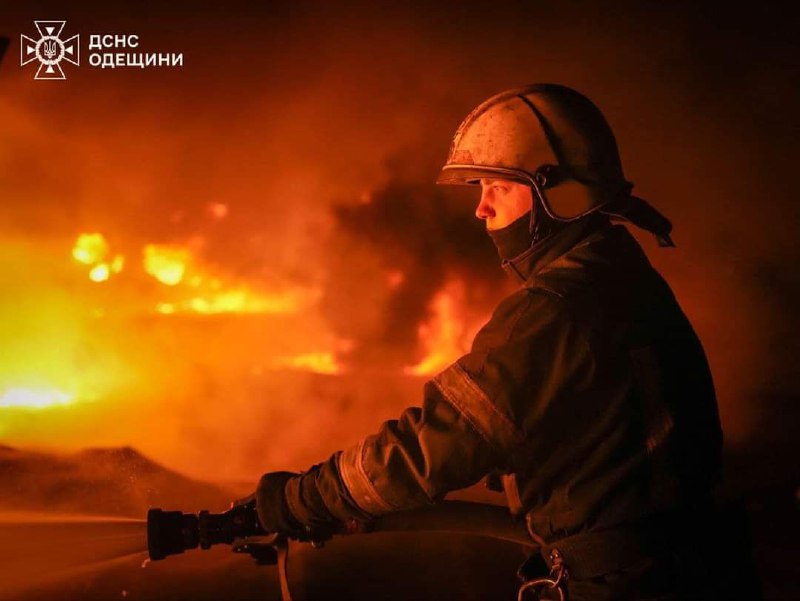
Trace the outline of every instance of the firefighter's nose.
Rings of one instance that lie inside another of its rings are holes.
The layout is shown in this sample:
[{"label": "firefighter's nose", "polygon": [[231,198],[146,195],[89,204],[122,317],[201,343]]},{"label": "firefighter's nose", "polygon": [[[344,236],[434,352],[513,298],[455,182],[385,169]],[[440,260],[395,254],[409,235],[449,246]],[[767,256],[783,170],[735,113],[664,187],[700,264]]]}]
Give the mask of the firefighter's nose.
[{"label": "firefighter's nose", "polygon": [[485,220],[495,216],[495,212],[493,207],[489,199],[489,194],[482,192],[481,198],[475,212],[476,217],[480,219]]}]

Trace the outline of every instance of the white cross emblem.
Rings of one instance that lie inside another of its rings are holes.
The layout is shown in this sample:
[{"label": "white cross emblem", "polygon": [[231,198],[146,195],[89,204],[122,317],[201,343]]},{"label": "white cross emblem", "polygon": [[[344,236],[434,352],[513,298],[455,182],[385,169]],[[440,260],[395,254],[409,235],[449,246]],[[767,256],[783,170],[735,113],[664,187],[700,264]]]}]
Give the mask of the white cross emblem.
[{"label": "white cross emblem", "polygon": [[34,21],[41,38],[35,40],[25,35],[20,36],[21,67],[35,60],[41,63],[34,79],[41,80],[60,80],[67,79],[59,63],[64,60],[77,66],[79,65],[79,35],[77,34],[66,40],[61,40],[60,35],[65,25],[66,21]]}]

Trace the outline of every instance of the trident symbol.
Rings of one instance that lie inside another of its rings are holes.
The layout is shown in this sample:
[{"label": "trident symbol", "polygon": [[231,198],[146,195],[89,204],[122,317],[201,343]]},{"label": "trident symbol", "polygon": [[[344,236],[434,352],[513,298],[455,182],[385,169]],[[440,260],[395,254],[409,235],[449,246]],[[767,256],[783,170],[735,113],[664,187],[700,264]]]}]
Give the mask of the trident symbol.
[{"label": "trident symbol", "polygon": [[48,60],[52,60],[56,56],[57,50],[57,46],[55,40],[48,40],[44,42],[43,47],[44,54]]},{"label": "trident symbol", "polygon": [[35,25],[39,33],[39,39],[34,39],[23,34],[20,38],[20,65],[23,66],[33,61],[38,61],[40,65],[34,79],[41,80],[65,80],[65,74],[60,64],[63,60],[79,67],[80,61],[80,47],[78,34],[64,40],[60,37],[66,21],[34,21]]}]

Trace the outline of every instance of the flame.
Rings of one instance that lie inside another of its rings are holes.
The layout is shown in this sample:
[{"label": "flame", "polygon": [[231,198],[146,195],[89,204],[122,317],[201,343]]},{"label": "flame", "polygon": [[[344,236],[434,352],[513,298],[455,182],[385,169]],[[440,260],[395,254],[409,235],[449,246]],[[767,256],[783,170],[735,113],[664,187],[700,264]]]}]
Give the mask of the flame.
[{"label": "flame", "polygon": [[124,256],[117,254],[109,263],[106,259],[109,254],[109,243],[101,233],[84,233],[79,235],[72,250],[72,256],[78,262],[91,267],[89,274],[89,280],[98,283],[107,281],[112,273],[117,274],[122,271],[124,264]]},{"label": "flame", "polygon": [[265,293],[252,290],[246,287],[242,287],[234,289],[216,292],[212,289],[207,294],[196,296],[176,302],[163,302],[157,303],[155,308],[157,312],[165,315],[179,313],[195,313],[205,315],[232,313],[255,314],[289,314],[297,312],[304,302],[303,294],[298,291],[291,291],[283,293]]},{"label": "flame", "polygon": [[41,409],[56,406],[62,406],[72,404],[75,400],[75,395],[51,388],[41,389],[19,388],[8,388],[0,398],[0,408],[9,408],[16,407],[20,408]]},{"label": "flame", "polygon": [[175,286],[183,280],[190,257],[189,250],[183,246],[175,245],[167,245],[147,244],[144,249],[144,268],[146,272],[162,283],[171,286]]},{"label": "flame", "polygon": [[279,294],[270,294],[256,293],[245,288],[223,291],[208,297],[196,297],[189,300],[189,305],[193,311],[203,314],[234,313],[292,313],[297,310],[299,303],[297,297],[293,293]]},{"label": "flame", "polygon": [[449,365],[466,352],[466,326],[458,314],[458,308],[464,293],[462,282],[455,281],[450,283],[436,294],[432,300],[430,306],[431,317],[418,327],[418,335],[421,345],[426,349],[426,354],[420,362],[415,365],[404,368],[404,374],[421,376],[434,374]]},{"label": "flame", "polygon": [[73,248],[72,255],[75,260],[86,265],[92,265],[100,262],[104,259],[108,252],[108,244],[104,236],[99,233],[85,233],[79,235]]},{"label": "flame", "polygon": [[[317,297],[320,293],[303,289],[293,289],[281,292],[264,292],[242,283],[228,281],[219,274],[211,273],[192,253],[190,247],[175,244],[167,245],[147,244],[144,249],[144,270],[161,283],[186,292],[186,297],[161,301],[154,308],[160,314],[191,313],[206,315],[229,313],[248,313],[288,314],[297,312],[305,301]],[[193,289],[188,293],[187,288]]]},{"label": "flame", "polygon": [[317,373],[331,375],[341,373],[341,369],[332,353],[326,352],[313,352],[295,356],[278,358],[273,363],[273,367],[278,368],[286,368],[311,371]]}]

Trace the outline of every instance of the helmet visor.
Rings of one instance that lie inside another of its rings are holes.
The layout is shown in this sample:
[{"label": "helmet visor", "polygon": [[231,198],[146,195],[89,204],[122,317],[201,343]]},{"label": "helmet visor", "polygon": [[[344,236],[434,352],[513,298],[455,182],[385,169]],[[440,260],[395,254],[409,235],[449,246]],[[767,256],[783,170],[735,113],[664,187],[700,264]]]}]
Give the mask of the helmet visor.
[{"label": "helmet visor", "polygon": [[480,179],[487,178],[506,179],[530,185],[532,180],[530,176],[523,171],[514,169],[499,167],[476,165],[465,165],[451,164],[443,167],[436,181],[437,184],[444,185],[476,185],[480,183]]}]

